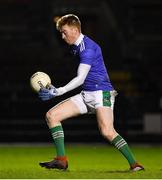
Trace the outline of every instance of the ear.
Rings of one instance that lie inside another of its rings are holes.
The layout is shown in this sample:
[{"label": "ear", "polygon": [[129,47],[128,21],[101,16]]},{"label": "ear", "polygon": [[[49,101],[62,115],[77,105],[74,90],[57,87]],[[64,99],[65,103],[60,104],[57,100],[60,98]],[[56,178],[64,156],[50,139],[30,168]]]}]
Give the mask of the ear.
[{"label": "ear", "polygon": [[73,28],[73,32],[76,33],[78,33],[78,28],[74,26]]}]

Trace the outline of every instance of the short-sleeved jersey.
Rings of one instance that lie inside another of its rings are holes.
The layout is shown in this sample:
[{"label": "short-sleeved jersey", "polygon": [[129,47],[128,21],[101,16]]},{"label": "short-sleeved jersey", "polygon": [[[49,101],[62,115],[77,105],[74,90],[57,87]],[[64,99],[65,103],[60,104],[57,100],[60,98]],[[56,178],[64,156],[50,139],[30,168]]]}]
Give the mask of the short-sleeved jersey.
[{"label": "short-sleeved jersey", "polygon": [[78,46],[74,45],[72,45],[72,51],[73,55],[77,56],[77,57],[82,64],[87,64],[91,66],[91,67],[85,80],[82,87],[84,91],[92,91],[101,90],[106,91],[106,90],[110,91],[113,90],[113,87],[111,83],[104,63],[103,58],[102,52],[100,46],[91,39],[88,37],[84,35],[84,36],[81,42]]}]

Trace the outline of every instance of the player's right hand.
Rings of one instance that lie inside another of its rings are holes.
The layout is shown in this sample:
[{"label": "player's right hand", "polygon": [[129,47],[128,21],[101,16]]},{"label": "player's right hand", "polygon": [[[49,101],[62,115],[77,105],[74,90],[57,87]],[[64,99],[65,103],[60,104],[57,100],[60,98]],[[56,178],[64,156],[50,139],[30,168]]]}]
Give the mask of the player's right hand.
[{"label": "player's right hand", "polygon": [[56,88],[52,86],[48,89],[46,88],[41,88],[39,92],[38,93],[39,98],[43,101],[46,101],[51,99],[56,96],[57,92],[56,93]]}]

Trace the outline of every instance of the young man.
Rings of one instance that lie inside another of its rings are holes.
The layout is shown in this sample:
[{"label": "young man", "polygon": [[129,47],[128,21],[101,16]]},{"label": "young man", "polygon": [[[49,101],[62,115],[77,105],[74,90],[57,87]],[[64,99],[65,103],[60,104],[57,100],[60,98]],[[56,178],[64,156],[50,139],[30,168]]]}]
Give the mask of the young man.
[{"label": "young man", "polygon": [[107,71],[105,67],[101,50],[100,46],[88,37],[81,33],[81,24],[79,18],[75,15],[69,14],[61,17],[57,22],[56,27],[60,32],[64,41],[71,46],[73,54],[78,58],[80,64],[79,64],[76,77],[63,87],[55,88],[51,85],[51,89],[44,88],[39,91],[39,96],[43,101],[48,100],[56,96],[59,96],[78,87],[82,85],[83,90],[81,93],[74,96],[64,101],[52,108],[47,112],[46,117],[47,123],[51,132],[56,149],[57,155],[52,161],[40,163],[40,166],[50,169],[53,168],[66,170],[68,167],[68,163],[67,158],[65,154],[64,143],[64,134],[61,122],[71,117],[77,116],[81,114],[92,112],[96,114],[98,125],[102,135],[124,155],[128,162],[132,171],[137,171],[145,169],[141,165],[137,163],[126,141],[118,134],[114,128],[113,124],[114,120],[113,115],[113,108],[115,100],[117,93],[114,89],[110,81]]}]

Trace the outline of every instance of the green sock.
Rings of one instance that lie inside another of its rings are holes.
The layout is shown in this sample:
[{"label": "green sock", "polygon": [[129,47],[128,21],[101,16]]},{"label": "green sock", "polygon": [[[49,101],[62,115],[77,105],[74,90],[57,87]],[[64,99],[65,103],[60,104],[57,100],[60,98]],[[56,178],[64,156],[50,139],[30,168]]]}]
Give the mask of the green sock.
[{"label": "green sock", "polygon": [[65,156],[64,140],[64,134],[63,129],[61,125],[57,126],[53,128],[50,129],[54,142],[56,149],[57,156]]},{"label": "green sock", "polygon": [[120,135],[116,135],[118,136],[114,138],[111,143],[123,154],[128,161],[130,165],[134,164],[136,161],[127,143]]}]

